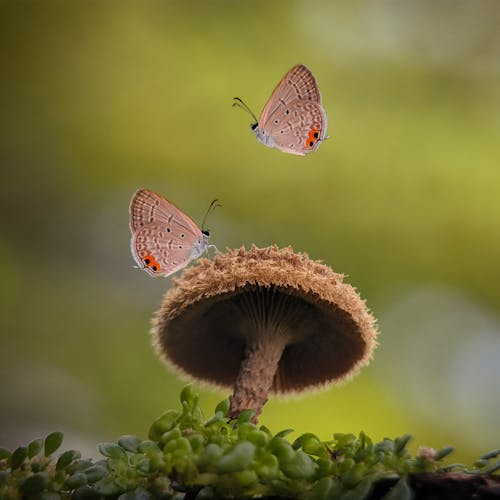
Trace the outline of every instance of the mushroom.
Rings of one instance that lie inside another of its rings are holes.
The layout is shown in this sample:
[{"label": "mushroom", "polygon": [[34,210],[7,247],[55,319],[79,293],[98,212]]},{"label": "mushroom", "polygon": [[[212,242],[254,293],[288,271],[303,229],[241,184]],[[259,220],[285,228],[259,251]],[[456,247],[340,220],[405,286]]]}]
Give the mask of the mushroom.
[{"label": "mushroom", "polygon": [[176,286],[167,292],[153,323],[154,344],[160,356],[169,366],[183,375],[223,389],[234,387],[229,414],[233,418],[246,409],[253,409],[257,418],[268,398],[268,393],[285,394],[298,393],[340,382],[352,376],[370,361],[376,342],[377,331],[374,319],[353,287],[343,282],[343,275],[335,273],[328,267],[288,248],[269,247],[259,248],[253,246],[248,251],[243,248],[216,255],[213,260],[201,259],[180,278],[175,280]]}]

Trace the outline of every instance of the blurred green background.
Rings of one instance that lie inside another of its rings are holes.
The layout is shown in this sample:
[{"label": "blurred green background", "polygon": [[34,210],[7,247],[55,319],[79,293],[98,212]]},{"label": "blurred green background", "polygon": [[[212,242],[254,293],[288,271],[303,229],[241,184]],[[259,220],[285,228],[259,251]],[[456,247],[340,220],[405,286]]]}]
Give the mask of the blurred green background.
[{"label": "blurred green background", "polygon": [[[454,459],[467,461],[500,444],[500,36],[500,4],[495,1],[450,1],[254,2],[0,1],[0,202],[2,211],[0,241],[0,445],[12,447],[54,430],[65,431],[66,445],[96,456],[95,443],[132,432],[144,437],[151,422],[162,410],[178,406],[178,393],[184,382],[167,372],[150,348],[149,322],[170,282],[134,269],[129,247],[128,206],[132,193],[141,186],[157,190],[200,222],[212,198],[218,197],[224,206],[211,215],[207,225],[218,248],[274,244],[292,246],[348,275],[379,320],[381,342],[371,365],[349,384],[297,400],[270,400],[260,420],[274,431],[289,427],[328,439],[333,432],[366,432],[376,439],[409,432],[415,436],[414,446],[454,444],[458,449]],[[308,157],[296,157],[260,146],[249,131],[250,117],[230,105],[234,95],[243,98],[258,115],[275,85],[289,68],[302,61],[317,75],[329,121],[330,140]],[[202,404],[207,414],[228,394],[202,390]]]}]

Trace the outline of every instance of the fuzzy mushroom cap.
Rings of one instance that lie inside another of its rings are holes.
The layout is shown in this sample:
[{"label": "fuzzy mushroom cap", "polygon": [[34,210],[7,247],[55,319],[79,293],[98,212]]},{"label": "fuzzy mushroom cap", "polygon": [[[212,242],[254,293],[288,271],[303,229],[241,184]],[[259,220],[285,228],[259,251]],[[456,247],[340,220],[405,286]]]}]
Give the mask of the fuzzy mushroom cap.
[{"label": "fuzzy mushroom cap", "polygon": [[253,246],[249,251],[242,248],[217,255],[213,260],[201,259],[174,282],[176,286],[168,291],[155,318],[152,332],[156,349],[167,365],[183,375],[220,388],[232,388],[238,375],[248,342],[255,337],[257,331],[284,332],[289,340],[283,351],[270,391],[277,394],[295,393],[341,381],[353,375],[370,361],[376,342],[377,332],[374,319],[353,287],[343,282],[343,275],[335,273],[327,266],[309,259],[307,255],[295,253],[290,247],[281,249],[275,246],[260,248]]}]

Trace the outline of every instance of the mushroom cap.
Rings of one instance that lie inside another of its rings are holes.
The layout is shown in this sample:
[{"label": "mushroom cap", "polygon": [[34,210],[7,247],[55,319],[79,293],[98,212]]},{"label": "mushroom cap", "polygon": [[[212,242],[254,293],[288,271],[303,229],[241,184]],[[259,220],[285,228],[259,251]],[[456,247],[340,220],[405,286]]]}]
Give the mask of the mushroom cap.
[{"label": "mushroom cap", "polygon": [[255,337],[257,330],[286,332],[291,339],[283,351],[270,392],[277,394],[299,393],[314,388],[340,382],[357,373],[361,367],[369,363],[376,344],[377,331],[374,318],[369,312],[364,302],[352,286],[343,282],[343,275],[335,273],[328,267],[302,253],[295,253],[291,247],[280,249],[276,246],[261,248],[253,246],[248,252],[244,247],[217,254],[213,260],[200,259],[179,278],[175,279],[176,286],[167,292],[153,322],[153,341],[157,351],[166,364],[185,377],[224,389],[233,388],[248,340]]}]

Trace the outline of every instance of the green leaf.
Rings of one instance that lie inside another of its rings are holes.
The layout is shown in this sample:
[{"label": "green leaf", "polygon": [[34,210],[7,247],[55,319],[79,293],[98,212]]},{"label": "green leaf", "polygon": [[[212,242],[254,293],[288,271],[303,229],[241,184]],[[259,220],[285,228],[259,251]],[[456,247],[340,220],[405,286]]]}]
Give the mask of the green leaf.
[{"label": "green leaf", "polygon": [[175,426],[178,421],[180,416],[179,412],[172,410],[168,410],[162,414],[154,421],[150,429],[149,434],[149,438],[154,441],[158,441],[161,436],[166,432],[170,430]]},{"label": "green leaf", "polygon": [[407,478],[403,476],[396,484],[387,494],[382,497],[382,500],[411,500],[414,496],[412,491],[407,482]]},{"label": "green leaf", "polygon": [[446,446],[448,447],[444,447],[437,451],[435,456],[435,460],[438,461],[442,460],[445,457],[454,451],[454,447],[450,446]]},{"label": "green leaf", "polygon": [[121,437],[120,437],[118,441],[118,445],[125,450],[133,453],[137,453],[140,445],[141,441],[137,436],[133,435],[125,435]]},{"label": "green leaf", "polygon": [[330,477],[325,477],[315,483],[314,487],[309,492],[306,496],[306,500],[329,500],[338,499],[339,495],[340,487],[337,481],[335,481]]},{"label": "green leaf", "polygon": [[255,454],[255,446],[249,442],[242,442],[235,445],[233,449],[219,459],[216,465],[217,470],[224,473],[240,471],[248,468],[252,464]]},{"label": "green leaf", "polygon": [[182,434],[181,430],[177,427],[176,427],[170,431],[165,432],[161,437],[160,436],[159,442],[164,445],[168,443],[170,441],[175,440],[181,437],[183,435]]},{"label": "green leaf", "polygon": [[295,451],[287,440],[277,435],[270,441],[269,448],[274,455],[278,458],[280,464],[285,463],[291,460],[295,455]]},{"label": "green leaf", "polygon": [[68,477],[65,482],[66,486],[71,489],[76,489],[87,484],[87,478],[84,472],[76,472],[76,473]]},{"label": "green leaf", "polygon": [[292,445],[293,448],[297,450],[297,449],[302,448],[303,451],[311,455],[321,455],[325,453],[324,446],[317,436],[311,433],[305,433],[300,436],[296,439]]},{"label": "green leaf", "polygon": [[222,448],[218,445],[214,443],[210,443],[202,450],[197,459],[197,466],[202,470],[209,467],[213,466],[218,459],[222,456],[224,452]]},{"label": "green leaf", "polygon": [[366,464],[362,462],[355,464],[346,471],[343,475],[341,479],[342,483],[348,487],[348,488],[352,488],[356,486],[362,479],[366,472]]},{"label": "green leaf", "polygon": [[137,465],[137,469],[141,471],[142,473],[147,474],[151,472],[151,460],[145,457],[139,461]]},{"label": "green leaf", "polygon": [[109,458],[123,461],[127,461],[127,455],[125,451],[118,445],[114,443],[108,442],[98,444],[98,448],[101,454]]},{"label": "green leaf", "polygon": [[0,460],[7,459],[11,457],[11,453],[9,450],[0,447]]},{"label": "green leaf", "polygon": [[401,454],[405,449],[408,443],[412,438],[412,436],[408,434],[402,436],[395,439],[394,444],[394,450],[397,454]]},{"label": "green leaf", "polygon": [[27,456],[27,448],[25,447],[18,447],[12,454],[10,458],[10,461],[12,470],[19,468],[24,462]]},{"label": "green leaf", "polygon": [[237,439],[238,441],[242,441],[247,440],[248,433],[257,428],[256,427],[255,425],[247,421],[241,421],[243,422],[238,422],[238,423],[235,428],[238,437]]},{"label": "green leaf", "polygon": [[249,423],[253,419],[255,415],[255,411],[251,409],[247,409],[247,410],[242,411],[238,416],[237,420],[238,424]]},{"label": "green leaf", "polygon": [[343,434],[345,433],[336,433],[333,435],[335,442],[336,440],[336,447],[340,448],[349,447],[350,447],[356,443],[357,439],[355,435],[351,433]]},{"label": "green leaf", "polygon": [[280,467],[286,476],[292,479],[309,479],[313,477],[317,469],[317,465],[311,457],[302,451],[298,450],[295,454],[293,458],[285,463],[281,463]]},{"label": "green leaf", "polygon": [[73,462],[73,461],[81,458],[81,452],[74,450],[69,450],[60,455],[56,463],[56,470],[60,470],[64,469]]},{"label": "green leaf", "polygon": [[89,467],[93,465],[93,461],[89,459],[78,459],[74,461],[67,467],[67,468],[65,472],[70,475],[74,474],[74,473],[83,471],[87,469]]},{"label": "green leaf", "polygon": [[183,437],[181,437],[170,443],[175,444],[175,448],[174,448],[169,451],[173,451],[173,455],[179,457],[190,454],[192,451],[191,445],[188,439]]},{"label": "green leaf", "polygon": [[67,470],[59,471],[54,471],[52,468],[52,463],[46,470],[50,475],[51,482],[50,480],[50,486],[48,489],[51,491],[58,492],[62,490],[66,479],[68,476]]},{"label": "green leaf", "polygon": [[194,389],[193,384],[187,384],[181,391],[180,395],[180,399],[181,403],[186,403],[191,409],[195,407],[198,403],[199,397]]},{"label": "green leaf", "polygon": [[38,438],[40,439],[36,439],[29,443],[27,450],[27,454],[30,459],[36,456],[41,451],[43,444],[43,438]]},{"label": "green leaf", "polygon": [[334,484],[333,478],[329,477],[325,477],[320,480],[316,482],[314,486],[309,492],[306,497],[306,500],[324,500],[328,498],[328,495]]},{"label": "green leaf", "polygon": [[193,407],[192,412],[192,419],[193,423],[200,424],[204,421],[205,418],[203,413],[198,403]]},{"label": "green leaf", "polygon": [[312,433],[305,433],[301,435],[292,443],[292,447],[296,450],[300,449],[302,446],[303,442],[311,437],[318,439],[317,436]]},{"label": "green leaf", "polygon": [[369,478],[367,478],[357,484],[356,487],[344,493],[340,496],[340,500],[362,500],[367,498],[372,489],[373,481]]},{"label": "green leaf", "polygon": [[500,470],[500,462],[497,462],[485,471],[486,474],[491,475],[495,473]]},{"label": "green leaf", "polygon": [[221,411],[217,411],[213,417],[207,421],[205,422],[204,426],[206,427],[210,427],[213,423],[224,421],[225,417],[223,413]]},{"label": "green leaf", "polygon": [[164,471],[165,465],[165,461],[163,456],[159,455],[155,455],[150,458],[150,469],[152,472],[159,471]]},{"label": "green leaf", "polygon": [[275,437],[278,437],[283,438],[293,432],[294,432],[294,429],[284,429],[276,434]]},{"label": "green leaf", "polygon": [[374,445],[373,444],[372,440],[368,437],[364,431],[360,431],[359,436],[360,447],[363,448],[370,448]]},{"label": "green leaf", "polygon": [[120,488],[111,477],[105,477],[99,481],[94,484],[94,488],[96,492],[100,493],[101,495],[108,496],[115,495],[120,493]]},{"label": "green leaf", "polygon": [[269,443],[270,439],[269,440],[269,435],[263,431],[258,429],[254,429],[247,433],[246,439],[251,442],[259,448],[264,448]]},{"label": "green leaf", "polygon": [[351,458],[342,458],[344,459],[339,462],[338,463],[338,467],[341,474],[343,474],[343,478],[356,464],[356,462]]},{"label": "green leaf", "polygon": [[160,449],[157,444],[156,442],[149,440],[145,440],[140,443],[138,451],[141,453],[145,453],[155,451],[159,451]]},{"label": "green leaf", "polygon": [[94,483],[99,480],[106,476],[107,472],[108,473],[107,469],[103,466],[99,465],[93,465],[85,470],[85,474],[87,479],[87,482],[90,484]]},{"label": "green leaf", "polygon": [[192,449],[194,450],[198,450],[202,448],[206,441],[206,439],[203,434],[198,433],[195,433],[188,435],[187,438],[189,441]]},{"label": "green leaf", "polygon": [[221,412],[224,417],[226,417],[230,407],[230,402],[229,398],[227,398],[218,403],[215,409],[215,414],[219,412]]},{"label": "green leaf", "polygon": [[248,488],[252,486],[258,482],[258,477],[255,471],[251,470],[242,470],[233,473],[233,478],[237,483],[240,488]]},{"label": "green leaf", "polygon": [[335,462],[330,458],[321,457],[315,462],[318,464],[318,468],[317,473],[318,478],[332,475],[335,467]]},{"label": "green leaf", "polygon": [[269,481],[277,478],[280,473],[278,460],[276,456],[270,454],[260,458],[255,466],[255,469],[258,475],[265,481]]},{"label": "green leaf", "polygon": [[44,443],[44,455],[47,457],[51,455],[61,446],[63,439],[63,432],[53,432],[46,437]]},{"label": "green leaf", "polygon": [[269,428],[264,425],[262,425],[258,428],[263,432],[264,432],[271,438],[273,437],[272,433]]},{"label": "green leaf", "polygon": [[391,452],[391,454],[394,450],[394,442],[388,438],[384,438],[381,442],[377,443],[374,447],[375,451],[381,451],[386,453]]},{"label": "green leaf", "polygon": [[496,449],[489,452],[480,457],[480,458],[485,460],[489,460],[496,457],[500,455],[500,449]]},{"label": "green leaf", "polygon": [[44,472],[40,472],[30,476],[20,484],[19,489],[20,493],[24,496],[37,496],[41,494],[45,490],[49,483],[49,479],[48,475]]}]

